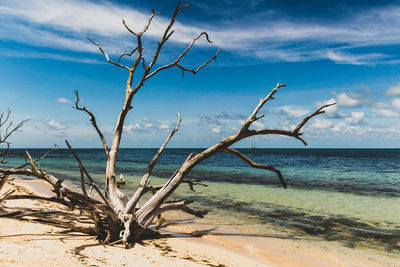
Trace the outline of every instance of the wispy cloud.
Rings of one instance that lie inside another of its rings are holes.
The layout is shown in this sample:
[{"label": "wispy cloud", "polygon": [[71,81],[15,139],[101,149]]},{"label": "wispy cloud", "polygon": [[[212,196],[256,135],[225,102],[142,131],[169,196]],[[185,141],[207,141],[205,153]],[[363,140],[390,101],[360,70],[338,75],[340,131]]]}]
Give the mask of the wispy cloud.
[{"label": "wispy cloud", "polygon": [[48,124],[48,125],[50,129],[60,130],[61,129],[65,129],[66,127],[65,125],[59,122],[54,119],[52,119],[46,123]]},{"label": "wispy cloud", "polygon": [[56,102],[59,103],[71,103],[71,101],[65,98],[61,97],[59,98],[58,98]]},{"label": "wispy cloud", "polygon": [[46,59],[63,61],[78,62],[91,64],[95,64],[104,63],[104,61],[102,61],[84,56],[76,55],[78,56],[72,56],[56,54],[57,53],[44,52],[36,51],[31,49],[23,51],[19,51],[15,50],[7,49],[0,48],[0,55],[8,57],[21,58],[35,58]]},{"label": "wispy cloud", "polygon": [[362,65],[366,65],[379,63],[379,62],[384,60],[387,56],[383,54],[379,53],[363,54],[360,55],[347,53],[331,51],[328,51],[326,55],[328,59],[329,59],[339,64],[343,64]]},{"label": "wispy cloud", "polygon": [[[261,61],[305,61],[323,59],[328,59],[341,64],[374,64],[395,62],[396,58],[384,52],[376,46],[400,44],[400,18],[398,14],[400,10],[400,6],[392,5],[361,12],[348,17],[342,17],[334,24],[306,20],[301,23],[285,16],[272,20],[267,20],[250,16],[245,23],[236,24],[217,21],[212,23],[200,22],[201,26],[186,24],[176,23],[175,27],[176,31],[172,39],[175,44],[186,43],[199,32],[207,30],[214,41],[214,45],[244,57],[256,58]],[[0,40],[17,42],[37,47],[47,47],[78,52],[97,53],[97,49],[84,40],[85,36],[90,36],[100,42],[109,51],[124,51],[133,45],[133,39],[120,24],[123,17],[136,30],[140,30],[143,26],[149,13],[126,6],[105,1],[94,2],[90,1],[63,0],[55,1],[34,0],[20,1],[11,0],[0,3]],[[151,39],[159,38],[169,19],[164,16],[158,16],[146,35]],[[366,53],[354,52],[357,47],[373,47],[374,51]]]},{"label": "wispy cloud", "polygon": [[400,83],[394,85],[389,87],[385,92],[386,95],[391,96],[400,96]]}]

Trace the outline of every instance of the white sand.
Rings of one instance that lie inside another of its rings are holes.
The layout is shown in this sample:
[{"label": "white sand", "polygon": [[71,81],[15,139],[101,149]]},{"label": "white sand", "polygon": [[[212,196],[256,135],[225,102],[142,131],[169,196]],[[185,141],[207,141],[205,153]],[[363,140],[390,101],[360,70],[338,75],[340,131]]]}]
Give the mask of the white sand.
[{"label": "white sand", "polygon": [[[99,244],[93,237],[77,233],[73,234],[61,234],[62,229],[53,226],[40,223],[0,218],[0,266],[400,266],[400,257],[374,250],[346,248],[334,242],[297,240],[282,238],[273,234],[269,237],[247,235],[231,227],[221,227],[202,237],[193,237],[189,235],[195,230],[209,230],[212,226],[200,220],[190,223],[180,223],[166,227],[163,232],[173,234],[174,237],[148,241],[141,244],[136,244],[134,248],[128,250],[118,246],[111,247]],[[49,195],[49,190],[39,181],[26,181],[16,180],[6,186],[17,186],[19,192]],[[10,206],[28,207],[39,203],[38,201],[24,200],[8,200],[5,205]],[[177,215],[172,214],[170,219]]]}]

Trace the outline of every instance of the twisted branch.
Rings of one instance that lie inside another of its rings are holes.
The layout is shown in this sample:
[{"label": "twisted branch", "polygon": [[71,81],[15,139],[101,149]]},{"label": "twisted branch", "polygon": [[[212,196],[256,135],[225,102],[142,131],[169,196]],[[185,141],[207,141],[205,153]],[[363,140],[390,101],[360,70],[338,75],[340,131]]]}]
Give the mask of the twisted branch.
[{"label": "twisted branch", "polygon": [[281,84],[277,83],[276,87],[272,89],[270,93],[263,99],[260,99],[260,101],[258,105],[256,107],[243,125],[240,132],[247,131],[252,123],[264,117],[264,115],[258,116],[257,115],[260,110],[269,100],[273,100],[274,98],[275,93],[282,87],[284,87],[287,85],[285,84]]},{"label": "twisted branch", "polygon": [[203,68],[209,63],[213,60],[216,60],[217,56],[221,50],[220,48],[215,55],[211,58],[209,59],[203,64],[195,70],[190,68],[186,68],[180,65],[179,63],[182,58],[186,55],[198,39],[203,35],[204,35],[207,41],[207,42],[212,43],[212,42],[209,38],[208,34],[205,32],[201,32],[198,36],[194,38],[190,44],[187,47],[178,57],[175,61],[167,65],[158,68],[148,75],[146,76],[145,80],[149,79],[160,71],[166,69],[170,68],[175,66],[179,68],[184,72],[185,71],[189,71],[195,74]]},{"label": "twisted branch", "polygon": [[110,60],[108,54],[104,51],[100,45],[89,38],[87,38],[90,42],[97,46],[103,55],[105,56],[107,63],[109,63],[121,68],[123,68],[129,71],[130,69],[126,66],[118,63],[119,61],[118,59],[118,62],[114,62]]},{"label": "twisted branch", "polygon": [[75,90],[76,98],[75,106],[73,108],[78,110],[86,112],[89,116],[92,124],[99,136],[103,145],[104,152],[108,160],[109,156],[109,150],[105,139],[104,136],[99,128],[97,124],[96,119],[92,112],[88,110],[85,106],[81,107],[79,105],[80,98],[79,97],[78,90]]},{"label": "twisted branch", "polygon": [[[23,124],[30,120],[31,119],[22,120],[19,124],[12,128],[13,122],[9,120],[10,118],[11,111],[9,108],[6,113],[6,115],[3,111],[0,115],[0,149],[2,149],[2,145],[5,144],[6,148],[2,151],[0,151],[0,156],[1,158],[0,163],[5,163],[5,157],[9,152],[10,144],[11,144],[7,139],[15,132],[23,126]],[[5,127],[5,131],[3,136],[2,137],[2,133],[6,124],[8,124],[9,125]]]},{"label": "twisted branch", "polygon": [[129,53],[125,53],[120,55],[116,63],[119,63],[122,59],[124,56],[129,56],[130,58],[133,54],[134,53],[136,52],[138,48],[137,47],[135,48]]},{"label": "twisted branch", "polygon": [[[53,147],[40,157],[34,160],[33,162],[35,163],[44,159],[52,152],[57,149],[59,148],[55,145]],[[14,168],[17,168],[15,169],[22,168],[23,168],[31,164],[28,162],[24,164]]]},{"label": "twisted branch", "polygon": [[254,168],[263,169],[275,172],[277,175],[279,179],[281,184],[285,189],[287,188],[287,184],[282,175],[279,169],[276,168],[270,165],[256,163],[246,156],[237,150],[235,149],[230,148],[226,148],[221,151],[224,152],[230,153],[237,156],[244,161]]},{"label": "twisted branch", "polygon": [[289,131],[290,130],[272,129],[260,129],[250,130],[247,132],[247,136],[260,135],[267,135],[271,134],[276,135],[283,135],[291,137],[293,137],[299,140],[305,145],[307,145],[307,143],[301,136],[303,133],[300,132],[301,128],[312,118],[315,116],[325,113],[325,108],[335,105],[337,103],[329,103],[331,104],[324,105],[317,109],[316,111],[309,115],[304,118],[293,130]]},{"label": "twisted branch", "polygon": [[76,153],[67,140],[65,140],[66,143],[72,154],[73,154],[79,165],[81,178],[81,186],[83,194],[87,196],[87,193],[85,187],[85,183],[83,174],[85,174],[89,180],[90,182],[91,187],[93,187],[100,196],[103,199],[104,203],[108,204],[108,202],[102,193],[97,186],[96,186],[94,181],[82,163],[80,159]]}]

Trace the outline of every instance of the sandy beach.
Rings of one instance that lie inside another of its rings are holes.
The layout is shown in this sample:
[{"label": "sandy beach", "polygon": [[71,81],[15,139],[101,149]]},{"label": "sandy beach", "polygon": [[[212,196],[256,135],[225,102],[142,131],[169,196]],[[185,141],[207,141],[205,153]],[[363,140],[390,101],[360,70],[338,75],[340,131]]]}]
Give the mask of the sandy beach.
[{"label": "sandy beach", "polygon": [[[274,231],[268,236],[246,234],[233,227],[220,225],[216,227],[206,221],[198,220],[193,221],[191,217],[176,218],[174,212],[166,218],[166,227],[160,231],[172,237],[144,241],[131,249],[125,249],[121,246],[105,246],[97,242],[94,237],[78,233],[62,233],[63,229],[51,225],[33,221],[23,221],[4,218],[0,218],[0,266],[7,266],[118,266],[399,266],[400,257],[377,250],[356,248],[348,248],[334,242],[285,238]],[[41,181],[29,180],[22,180],[17,178],[7,184],[5,188],[14,187],[19,192],[40,195],[48,195],[52,193]],[[8,206],[31,207],[40,202],[25,200],[8,200],[4,205]],[[55,204],[39,203],[50,207]]]}]

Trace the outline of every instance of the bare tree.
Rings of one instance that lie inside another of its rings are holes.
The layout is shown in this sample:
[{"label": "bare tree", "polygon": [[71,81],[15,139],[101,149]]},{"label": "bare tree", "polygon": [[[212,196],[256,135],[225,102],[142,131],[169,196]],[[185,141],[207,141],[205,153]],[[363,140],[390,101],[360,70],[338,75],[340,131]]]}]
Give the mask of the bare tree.
[{"label": "bare tree", "polygon": [[[206,210],[194,210],[187,205],[192,202],[187,200],[169,200],[172,193],[182,184],[188,184],[192,191],[194,185],[204,185],[200,181],[186,179],[187,174],[197,165],[206,159],[220,152],[231,153],[246,162],[252,167],[272,171],[276,173],[283,188],[287,186],[280,171],[272,166],[255,162],[231,146],[243,139],[260,135],[282,135],[296,138],[306,145],[301,131],[304,126],[312,117],[324,113],[325,108],[334,104],[324,105],[305,118],[293,130],[273,129],[255,129],[249,127],[264,116],[259,114],[262,107],[269,101],[273,99],[276,92],[286,84],[278,84],[266,97],[261,100],[236,134],[228,137],[198,154],[190,154],[182,164],[163,185],[154,187],[150,185],[150,175],[164,149],[173,136],[178,130],[181,123],[181,117],[179,113],[176,125],[147,167],[136,192],[129,198],[119,190],[116,175],[116,164],[123,128],[128,112],[132,109],[131,105],[134,97],[147,80],[164,70],[175,67],[180,69],[183,73],[188,72],[195,74],[218,57],[219,50],[197,68],[185,67],[180,63],[200,37],[211,43],[208,33],[203,32],[196,36],[173,62],[156,68],[157,61],[165,44],[174,33],[173,26],[180,11],[189,6],[179,1],[149,63],[146,63],[143,54],[142,37],[149,28],[153,19],[158,13],[153,11],[142,31],[138,33],[132,30],[123,19],[122,24],[136,38],[137,46],[128,53],[121,54],[114,62],[98,43],[89,39],[100,51],[105,57],[107,62],[128,72],[128,78],[126,82],[124,103],[118,117],[110,148],[100,129],[92,112],[80,104],[79,93],[75,90],[76,100],[74,108],[87,113],[92,124],[98,134],[102,144],[107,163],[105,173],[105,188],[104,193],[99,189],[74,150],[66,140],[67,145],[78,162],[81,178],[81,192],[77,192],[69,188],[63,183],[63,179],[59,179],[41,169],[39,164],[26,152],[30,167],[4,168],[0,169],[0,173],[4,175],[23,175],[34,176],[51,184],[57,196],[51,197],[42,197],[31,195],[8,195],[8,200],[15,199],[39,199],[60,204],[66,206],[69,210],[57,209],[46,210],[40,209],[15,209],[2,216],[13,217],[34,217],[53,222],[62,227],[95,235],[105,244],[123,243],[127,247],[135,243],[149,227],[158,214],[171,210],[179,210],[202,218],[207,212]],[[153,196],[140,207],[139,200],[148,192],[152,192]],[[122,64],[122,58],[136,56],[130,67]],[[141,68],[139,76],[136,71]],[[133,84],[134,76],[137,83]],[[74,209],[81,212],[73,212]]]},{"label": "bare tree", "polygon": [[9,108],[6,112],[2,112],[0,115],[0,163],[5,163],[5,156],[11,152],[9,150],[11,143],[9,140],[10,136],[23,126],[23,124],[29,120],[30,119],[27,119],[22,121],[18,124],[14,126],[13,123],[10,118],[11,112]]},{"label": "bare tree", "polygon": [[[6,160],[5,159],[7,155],[11,153],[9,149],[10,149],[11,142],[9,140],[10,136],[14,134],[16,131],[22,127],[24,123],[28,121],[29,119],[21,121],[21,122],[14,126],[10,118],[11,110],[7,108],[7,111],[0,114],[0,164],[5,164]],[[12,188],[1,194],[1,189],[5,184],[9,176],[6,174],[0,173],[0,204],[8,196],[14,192]]]}]

